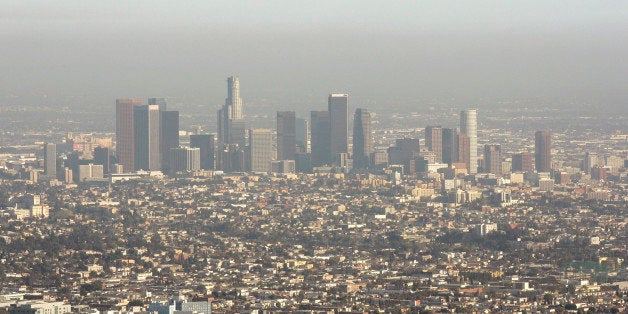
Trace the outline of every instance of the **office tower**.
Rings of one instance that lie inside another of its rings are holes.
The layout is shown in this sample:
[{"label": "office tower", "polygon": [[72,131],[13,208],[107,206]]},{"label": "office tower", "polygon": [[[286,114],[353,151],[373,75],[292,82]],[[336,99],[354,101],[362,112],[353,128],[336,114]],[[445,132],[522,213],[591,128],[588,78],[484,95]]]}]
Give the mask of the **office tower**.
[{"label": "office tower", "polygon": [[78,181],[81,182],[90,181],[96,179],[102,179],[104,176],[104,172],[103,168],[105,168],[101,165],[95,165],[91,163],[90,163],[86,165],[79,165],[78,172]]},{"label": "office tower", "polygon": [[294,173],[296,170],[296,165],[295,160],[279,160],[275,161],[271,161],[271,172],[278,173],[284,173],[282,174],[290,173]]},{"label": "office tower", "polygon": [[330,164],[331,160],[331,140],[330,119],[330,115],[329,111],[312,111],[311,114],[311,163],[313,167],[317,167]]},{"label": "office tower", "polygon": [[142,105],[142,99],[116,99],[116,152],[118,159],[118,163],[122,165],[124,172],[131,172],[135,170],[135,152],[134,119],[134,115],[135,107]]},{"label": "office tower", "polygon": [[477,173],[477,109],[470,109],[461,111],[460,116],[460,129],[461,133],[465,134],[469,139],[469,158],[468,163],[469,167],[468,169],[470,174]]},{"label": "office tower", "polygon": [[520,171],[525,172],[534,170],[533,155],[532,153],[528,152],[519,152],[521,153],[514,154],[512,157],[512,171]]},{"label": "office tower", "polygon": [[331,134],[330,149],[330,155],[334,158],[341,153],[348,153],[348,94],[331,94],[328,98],[328,108],[330,119],[330,130]]},{"label": "office tower", "polygon": [[243,106],[240,96],[239,78],[231,76],[227,80],[227,87],[228,91],[224,106],[218,111],[218,139],[221,144],[235,144],[244,145],[245,138],[244,136],[246,128],[244,123]]},{"label": "office tower", "polygon": [[56,178],[57,173],[57,169],[56,162],[57,164],[56,144],[52,143],[44,143],[44,171],[45,175],[51,178]]},{"label": "office tower", "polygon": [[229,117],[235,120],[239,119],[243,119],[243,107],[242,100],[240,97],[240,90],[239,77],[231,77],[227,78],[228,88],[228,94],[224,104],[228,107],[230,112]]},{"label": "office tower", "polygon": [[404,165],[404,173],[410,174],[415,172],[416,161],[419,157],[420,153],[420,146],[418,138],[404,138],[400,139],[396,139],[395,146],[387,148],[388,156],[388,163],[391,165]]},{"label": "office tower", "polygon": [[485,172],[494,174],[501,175],[501,148],[499,144],[486,144],[484,148],[484,167]]},{"label": "office tower", "polygon": [[373,167],[382,168],[388,165],[388,153],[385,151],[375,151],[370,154],[369,159],[370,157],[370,162],[371,168]]},{"label": "office tower", "polygon": [[307,120],[302,118],[296,118],[295,123],[295,137],[296,149],[298,153],[310,153],[310,139],[309,124]]},{"label": "office tower", "polygon": [[590,174],[592,169],[599,164],[598,159],[600,159],[597,152],[587,152],[586,151],[582,169],[585,173]]},{"label": "office tower", "polygon": [[110,163],[110,149],[106,147],[97,146],[94,150],[93,156],[94,164],[103,166],[103,171],[104,175],[109,173]]},{"label": "office tower", "polygon": [[535,134],[535,164],[537,172],[551,172],[551,135],[549,131],[537,131]]},{"label": "office tower", "polygon": [[370,155],[373,149],[373,139],[371,123],[371,117],[369,111],[365,109],[357,108],[354,115],[353,142],[353,168],[358,169],[368,168],[370,163]]},{"label": "office tower", "polygon": [[250,170],[254,172],[269,172],[274,155],[273,152],[272,142],[273,136],[271,130],[265,129],[253,129],[249,131],[249,160]]},{"label": "office tower", "polygon": [[294,160],[296,151],[296,119],[294,111],[278,111],[277,114],[277,160]]},{"label": "office tower", "polygon": [[160,152],[161,148],[160,133],[160,126],[161,116],[158,105],[146,105],[144,106],[136,106],[134,109],[134,133],[135,151],[134,155],[135,159],[135,170],[157,171],[161,170],[161,157]]},{"label": "office tower", "polygon": [[458,158],[457,163],[461,163],[465,164],[465,168],[469,171],[470,163],[470,139],[467,135],[463,133],[459,133],[457,136],[458,150]]},{"label": "office tower", "polygon": [[443,150],[442,146],[443,136],[443,131],[441,126],[427,126],[425,129],[425,139],[426,147],[430,150],[435,153],[437,163],[441,163],[443,158]]},{"label": "office tower", "polygon": [[200,148],[180,147],[175,148],[171,148],[169,151],[170,161],[169,159],[170,169],[170,173],[173,174],[180,172],[196,171],[200,170]]},{"label": "office tower", "polygon": [[165,111],[167,110],[167,106],[165,98],[148,98],[148,105],[157,105],[160,111]]},{"label": "office tower", "polygon": [[442,128],[442,162],[450,165],[458,161],[458,133],[457,129],[449,128]]},{"label": "office tower", "polygon": [[204,170],[210,170],[215,168],[215,138],[214,134],[204,134],[200,135],[190,135],[190,147],[195,148],[199,148],[200,152],[200,168]]},{"label": "office tower", "polygon": [[[161,168],[167,173],[169,169],[169,159],[168,154],[170,149],[179,147],[179,111],[168,111],[162,110],[160,113],[160,152]],[[157,105],[165,107],[165,101],[162,105]]]}]

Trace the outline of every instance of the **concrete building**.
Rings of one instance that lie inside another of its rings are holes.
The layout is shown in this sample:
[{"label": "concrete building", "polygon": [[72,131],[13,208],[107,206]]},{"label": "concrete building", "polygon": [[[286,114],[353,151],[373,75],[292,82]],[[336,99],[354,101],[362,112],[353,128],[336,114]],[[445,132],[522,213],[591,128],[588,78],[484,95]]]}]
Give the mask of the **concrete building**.
[{"label": "concrete building", "polygon": [[271,130],[267,129],[253,129],[249,131],[249,145],[248,149],[250,170],[254,172],[270,172],[271,162],[274,158],[274,154],[272,146],[272,142],[273,134]]},{"label": "concrete building", "polygon": [[477,173],[478,164],[477,151],[477,109],[470,109],[461,111],[460,116],[460,132],[466,135],[469,139],[469,157],[468,161],[469,167],[469,173],[473,174]]},{"label": "concrete building", "polygon": [[44,143],[44,174],[48,177],[52,178],[56,178],[57,174],[57,155],[56,144],[52,143]]},{"label": "concrete building", "polygon": [[201,159],[200,148],[180,147],[176,148],[170,148],[170,173],[173,174],[179,172],[197,171],[201,169],[201,165],[200,160]]}]

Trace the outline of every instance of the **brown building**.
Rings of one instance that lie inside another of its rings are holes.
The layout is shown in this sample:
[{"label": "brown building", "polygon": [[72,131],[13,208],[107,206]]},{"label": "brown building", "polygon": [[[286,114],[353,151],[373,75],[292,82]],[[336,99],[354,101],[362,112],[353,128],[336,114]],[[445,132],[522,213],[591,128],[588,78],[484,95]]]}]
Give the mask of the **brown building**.
[{"label": "brown building", "polygon": [[486,144],[484,150],[484,164],[485,172],[494,174],[501,175],[501,148],[499,144]]},{"label": "brown building", "polygon": [[528,152],[523,152],[515,154],[512,157],[512,171],[520,171],[524,172],[529,171],[533,171],[534,169],[533,157],[532,153]]},{"label": "brown building", "polygon": [[143,104],[141,99],[130,98],[132,99],[116,99],[116,154],[118,159],[118,163],[122,165],[124,172],[131,172],[135,170],[135,157],[134,114],[135,107]]},{"label": "brown building", "polygon": [[440,163],[442,162],[443,150],[442,144],[443,136],[442,128],[439,126],[427,126],[425,129],[425,135],[426,147],[436,154],[436,162]]},{"label": "brown building", "polygon": [[535,134],[535,164],[537,172],[551,172],[551,135],[549,131],[537,131]]},{"label": "brown building", "polygon": [[459,133],[458,136],[458,163],[464,163],[466,166],[467,171],[470,171],[470,137],[463,133]]}]

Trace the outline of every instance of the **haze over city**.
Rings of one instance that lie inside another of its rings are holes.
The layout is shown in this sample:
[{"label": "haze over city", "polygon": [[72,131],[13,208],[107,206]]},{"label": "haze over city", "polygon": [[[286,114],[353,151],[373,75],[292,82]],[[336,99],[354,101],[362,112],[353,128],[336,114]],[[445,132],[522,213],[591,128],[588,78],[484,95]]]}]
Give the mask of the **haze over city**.
[{"label": "haze over city", "polygon": [[622,1],[306,1],[23,1],[6,1],[0,5],[0,314],[124,314],[299,313],[303,314],[370,313],[628,313],[628,2]]},{"label": "haze over city", "polygon": [[396,1],[392,3],[377,1],[269,1],[194,1],[183,4],[171,1],[54,1],[7,1],[0,12],[0,44],[3,48],[0,64],[0,105],[94,106],[110,114],[112,99],[122,96],[160,95],[168,98],[176,106],[220,106],[223,96],[224,77],[237,73],[246,85],[242,98],[249,102],[269,101],[277,109],[302,110],[324,102],[324,94],[335,91],[350,92],[357,103],[386,108],[424,108],[435,105],[491,107],[517,103],[535,107],[585,107],[590,106],[625,114],[628,43],[624,38],[628,27],[628,4],[623,1]]}]

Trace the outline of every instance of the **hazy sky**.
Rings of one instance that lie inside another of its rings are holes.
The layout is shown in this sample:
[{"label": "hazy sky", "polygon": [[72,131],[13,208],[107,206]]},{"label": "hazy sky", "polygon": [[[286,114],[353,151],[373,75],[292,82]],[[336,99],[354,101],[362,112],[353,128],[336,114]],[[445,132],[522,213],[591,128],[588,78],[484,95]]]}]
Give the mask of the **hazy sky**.
[{"label": "hazy sky", "polygon": [[628,0],[557,1],[398,1],[337,0],[333,1],[116,1],[44,1],[0,0],[0,104],[112,105],[116,97],[135,97],[164,96],[182,102],[215,106],[223,103],[226,91],[225,78],[230,75],[240,75],[243,100],[264,99],[282,109],[319,103],[322,109],[329,92],[349,92],[355,101],[376,105],[408,102],[419,105],[433,101],[480,105],[509,101],[567,104],[576,101],[617,108],[628,108]]}]

